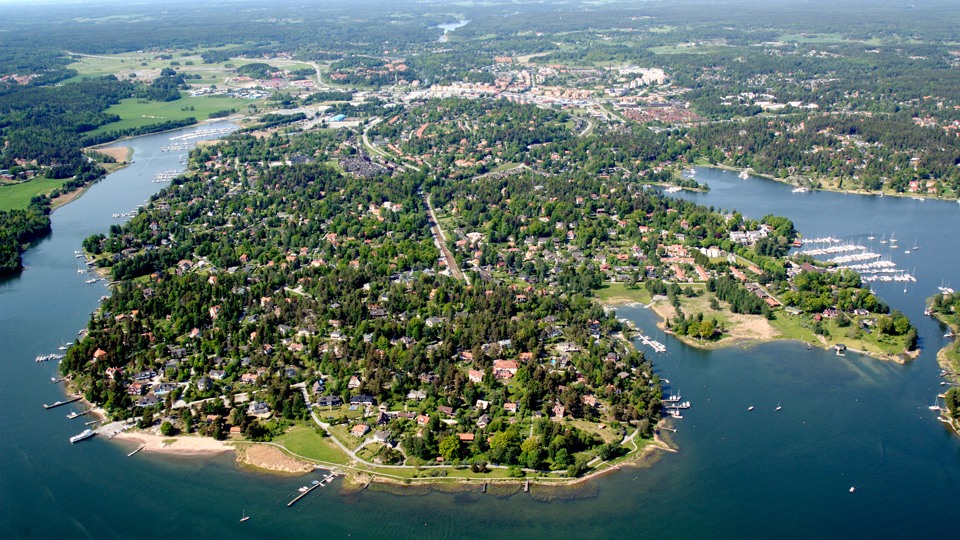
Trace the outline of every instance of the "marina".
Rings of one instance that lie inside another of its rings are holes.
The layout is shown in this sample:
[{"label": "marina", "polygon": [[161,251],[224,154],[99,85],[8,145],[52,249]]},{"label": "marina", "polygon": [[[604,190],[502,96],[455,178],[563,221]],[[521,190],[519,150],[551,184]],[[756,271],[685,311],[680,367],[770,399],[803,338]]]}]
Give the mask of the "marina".
[{"label": "marina", "polygon": [[[917,282],[916,276],[898,267],[891,259],[891,254],[885,254],[869,250],[866,246],[856,243],[846,243],[841,239],[830,236],[807,239],[802,244],[815,247],[796,251],[797,254],[810,256],[829,264],[835,265],[835,269],[848,269],[860,273],[861,281],[866,283],[879,282]],[[834,255],[827,259],[826,255]]]},{"label": "marina", "polygon": [[164,183],[169,182],[184,172],[183,170],[175,169],[157,173],[154,177],[152,181],[155,183]]},{"label": "marina", "polygon": [[640,335],[639,337],[642,343],[647,346],[651,347],[656,353],[662,353],[666,352],[666,346],[662,343],[658,341],[652,339],[645,335]]}]

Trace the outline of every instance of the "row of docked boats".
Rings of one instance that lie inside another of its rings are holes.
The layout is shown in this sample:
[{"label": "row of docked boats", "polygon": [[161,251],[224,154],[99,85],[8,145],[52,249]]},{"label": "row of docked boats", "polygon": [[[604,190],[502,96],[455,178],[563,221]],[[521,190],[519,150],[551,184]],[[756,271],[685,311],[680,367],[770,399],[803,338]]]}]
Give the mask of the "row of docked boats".
[{"label": "row of docked boats", "polygon": [[683,409],[689,409],[691,405],[690,401],[682,401],[682,397],[679,393],[673,394],[673,393],[662,399],[662,410],[670,417],[676,419],[683,419],[682,412]]}]

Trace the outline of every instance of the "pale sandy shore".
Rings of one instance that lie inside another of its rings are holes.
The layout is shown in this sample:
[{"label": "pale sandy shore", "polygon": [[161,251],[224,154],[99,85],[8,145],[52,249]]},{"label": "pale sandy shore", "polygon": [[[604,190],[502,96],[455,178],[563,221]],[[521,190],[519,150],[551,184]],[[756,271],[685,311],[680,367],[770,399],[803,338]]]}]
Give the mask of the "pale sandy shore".
[{"label": "pale sandy shore", "polygon": [[207,437],[193,436],[176,436],[166,437],[138,431],[118,433],[114,438],[118,440],[125,440],[145,444],[143,452],[160,452],[172,454],[187,455],[214,454],[233,451],[234,449],[230,444]]},{"label": "pale sandy shore", "polygon": [[142,431],[129,431],[119,433],[113,438],[145,445],[142,451],[184,456],[210,456],[235,451],[237,465],[252,467],[256,470],[294,476],[306,474],[314,470],[313,464],[293,458],[274,446],[268,444],[222,441],[200,436],[164,436]]},{"label": "pale sandy shore", "polygon": [[112,157],[119,163],[125,163],[130,161],[131,149],[126,147],[100,148],[95,148],[92,149],[99,153]]}]

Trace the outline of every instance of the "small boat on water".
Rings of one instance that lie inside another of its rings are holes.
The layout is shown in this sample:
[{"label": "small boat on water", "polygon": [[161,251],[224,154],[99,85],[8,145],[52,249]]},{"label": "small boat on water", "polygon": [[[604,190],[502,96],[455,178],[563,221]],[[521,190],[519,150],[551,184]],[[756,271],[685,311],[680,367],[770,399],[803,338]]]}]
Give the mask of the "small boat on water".
[{"label": "small boat on water", "polygon": [[748,411],[753,411],[754,409],[754,405],[753,407],[752,405],[748,407],[747,411],[750,412]]},{"label": "small boat on water", "polygon": [[[748,174],[747,170],[744,170],[740,172],[738,176],[740,179],[744,179],[744,180],[749,178],[749,174]],[[958,204],[960,204],[960,200],[958,200]]]},{"label": "small boat on water", "polygon": [[778,404],[775,410],[778,411],[779,411],[783,408],[782,407],[778,401]]},{"label": "small boat on water", "polygon": [[240,522],[244,522],[250,519],[250,516],[246,516],[245,512],[246,511],[242,512],[242,516],[240,520],[239,520]]},{"label": "small boat on water", "polygon": [[798,187],[792,190],[792,193],[804,193],[808,191],[807,188],[800,186],[802,187]]}]

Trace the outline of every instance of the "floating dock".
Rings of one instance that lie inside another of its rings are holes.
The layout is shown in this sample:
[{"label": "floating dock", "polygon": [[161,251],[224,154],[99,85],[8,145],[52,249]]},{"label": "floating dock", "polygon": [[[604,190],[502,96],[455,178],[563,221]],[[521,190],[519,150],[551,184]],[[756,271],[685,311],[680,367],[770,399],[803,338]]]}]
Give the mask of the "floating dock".
[{"label": "floating dock", "polygon": [[146,444],[141,444],[141,445],[131,452],[127,454],[127,457],[130,457],[134,455],[145,448]]},{"label": "floating dock", "polygon": [[641,342],[645,345],[650,347],[657,353],[662,353],[666,351],[666,346],[658,341],[650,339],[647,335],[640,335]]}]

